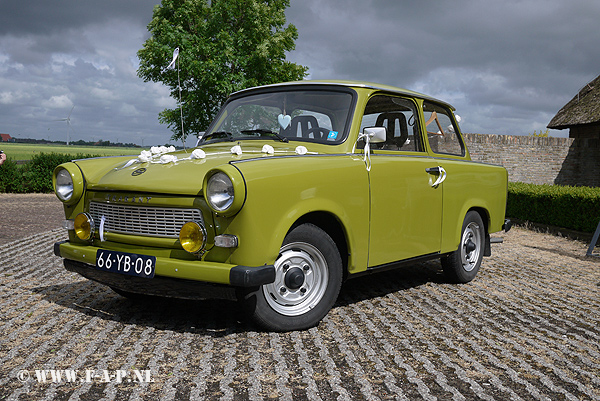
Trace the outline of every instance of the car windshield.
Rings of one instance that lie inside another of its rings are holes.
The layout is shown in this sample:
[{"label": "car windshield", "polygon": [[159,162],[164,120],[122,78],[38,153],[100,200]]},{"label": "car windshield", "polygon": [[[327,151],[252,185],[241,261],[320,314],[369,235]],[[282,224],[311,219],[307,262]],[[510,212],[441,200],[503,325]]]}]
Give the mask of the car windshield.
[{"label": "car windshield", "polygon": [[236,98],[228,102],[219,114],[207,132],[203,135],[201,143],[267,138],[286,142],[291,140],[337,144],[342,142],[345,138],[353,101],[353,94],[347,91],[323,90],[307,90],[303,89],[253,94]]}]

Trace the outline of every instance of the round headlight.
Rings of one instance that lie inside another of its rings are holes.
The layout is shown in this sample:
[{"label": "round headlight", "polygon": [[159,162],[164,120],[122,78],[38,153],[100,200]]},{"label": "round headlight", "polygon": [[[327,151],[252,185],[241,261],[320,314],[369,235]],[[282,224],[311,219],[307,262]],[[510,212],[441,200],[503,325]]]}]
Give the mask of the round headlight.
[{"label": "round headlight", "polygon": [[64,163],[56,167],[53,173],[52,178],[55,194],[62,202],[68,205],[76,204],[81,198],[84,192],[85,186],[85,181],[82,172],[76,164],[72,162]]},{"label": "round headlight", "polygon": [[185,251],[195,254],[203,250],[206,244],[206,231],[204,227],[199,223],[194,221],[185,223],[182,227],[179,234],[179,238],[181,245]]},{"label": "round headlight", "polygon": [[74,228],[76,236],[79,238],[86,241],[91,239],[94,233],[95,227],[94,221],[90,215],[86,213],[79,213],[74,220]]},{"label": "round headlight", "polygon": [[209,178],[206,192],[207,196],[207,200],[212,208],[217,211],[220,212],[227,210],[233,204],[235,196],[233,184],[230,178],[224,172],[218,172]]},{"label": "round headlight", "polygon": [[61,201],[69,201],[73,195],[73,191],[74,187],[72,178],[69,172],[65,169],[61,169],[56,173],[55,190],[56,194]]}]

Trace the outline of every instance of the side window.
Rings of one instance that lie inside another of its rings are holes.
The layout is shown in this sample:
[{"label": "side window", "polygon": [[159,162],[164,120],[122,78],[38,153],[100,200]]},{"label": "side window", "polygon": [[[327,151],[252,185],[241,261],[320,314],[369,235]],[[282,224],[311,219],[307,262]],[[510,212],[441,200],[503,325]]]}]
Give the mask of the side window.
[{"label": "side window", "polygon": [[463,143],[461,138],[457,133],[458,131],[450,115],[450,111],[441,106],[425,101],[423,107],[427,136],[430,146],[435,153],[464,156],[465,152]]},{"label": "side window", "polygon": [[422,151],[423,147],[421,143],[418,126],[418,116],[416,106],[412,101],[402,98],[384,95],[377,95],[368,100],[361,123],[361,132],[366,127],[373,127],[378,126],[387,128],[387,139],[385,143],[372,145],[374,149],[406,151]]}]

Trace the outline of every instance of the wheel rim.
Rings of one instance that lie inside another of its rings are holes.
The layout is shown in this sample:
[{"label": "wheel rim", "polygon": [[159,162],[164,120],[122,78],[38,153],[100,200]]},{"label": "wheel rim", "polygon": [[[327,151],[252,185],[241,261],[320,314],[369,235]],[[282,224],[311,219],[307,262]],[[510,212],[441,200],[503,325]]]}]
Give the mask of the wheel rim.
[{"label": "wheel rim", "polygon": [[282,315],[291,316],[299,316],[313,309],[322,299],[326,291],[329,276],[326,260],[320,251],[315,247],[307,243],[289,243],[281,248],[280,255],[275,263],[276,277],[274,282],[263,286],[264,297],[271,308]]},{"label": "wheel rim", "polygon": [[463,269],[469,272],[475,268],[478,262],[482,244],[482,239],[480,227],[476,222],[470,222],[465,229],[462,236],[461,245],[461,258]]}]

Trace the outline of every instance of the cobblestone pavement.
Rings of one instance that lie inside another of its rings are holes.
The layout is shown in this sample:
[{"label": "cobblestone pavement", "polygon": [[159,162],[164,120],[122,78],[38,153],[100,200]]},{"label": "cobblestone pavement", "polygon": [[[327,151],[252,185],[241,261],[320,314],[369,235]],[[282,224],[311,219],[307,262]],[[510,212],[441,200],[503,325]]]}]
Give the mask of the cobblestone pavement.
[{"label": "cobblestone pavement", "polygon": [[140,400],[223,399],[244,400],[271,399],[294,400],[398,399],[573,400],[600,399],[600,258],[585,258],[586,244],[516,228],[506,235],[504,244],[493,246],[493,257],[486,259],[478,277],[467,285],[445,284],[436,261],[347,282],[334,309],[318,327],[302,332],[280,333],[262,332],[250,324],[241,322],[234,302],[160,300],[137,305],[105,288],[63,270],[61,260],[52,254],[52,244],[65,236],[61,229],[0,245],[0,399]]}]

